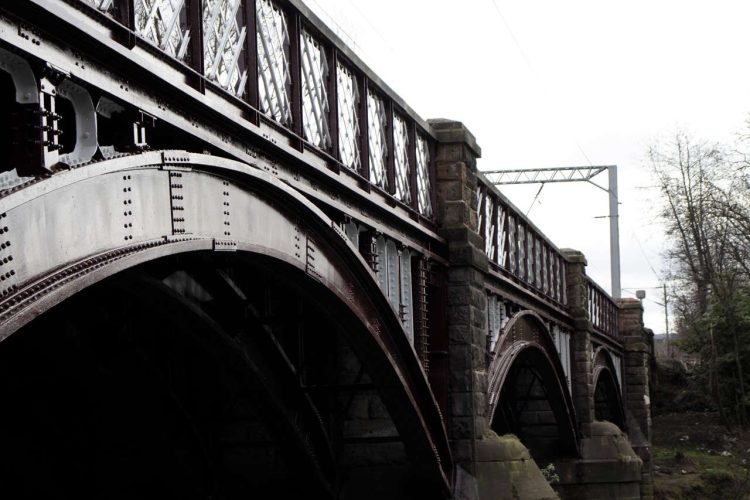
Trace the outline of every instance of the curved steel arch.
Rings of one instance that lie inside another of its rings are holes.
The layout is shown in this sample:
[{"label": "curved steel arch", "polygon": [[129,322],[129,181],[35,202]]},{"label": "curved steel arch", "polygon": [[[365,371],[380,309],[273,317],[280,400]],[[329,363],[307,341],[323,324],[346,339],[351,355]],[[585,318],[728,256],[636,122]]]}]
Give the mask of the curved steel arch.
[{"label": "curved steel arch", "polygon": [[409,454],[419,457],[419,467],[430,477],[436,477],[447,493],[452,462],[446,434],[433,394],[395,311],[380,289],[371,270],[345,236],[325,214],[295,190],[260,169],[267,165],[249,165],[222,158],[179,151],[162,151],[133,155],[90,164],[33,182],[7,194],[0,201],[0,342],[49,308],[86,287],[120,271],[162,256],[199,250],[242,251],[265,255],[296,267],[330,291],[368,333],[352,339],[382,389]]},{"label": "curved steel arch", "polygon": [[609,351],[605,346],[600,346],[595,351],[593,357],[593,386],[595,395],[599,383],[602,383],[606,394],[608,407],[613,414],[614,424],[618,425],[621,429],[625,430],[625,422],[621,391],[617,378],[613,360]]},{"label": "curved steel arch", "polygon": [[501,393],[512,367],[522,354],[531,353],[540,364],[539,368],[543,373],[546,383],[551,384],[553,402],[552,407],[562,436],[566,437],[571,449],[578,450],[577,430],[575,412],[570,393],[567,387],[566,378],[550,333],[541,317],[531,310],[524,310],[514,315],[508,322],[501,333],[493,351],[494,356],[488,370],[488,416],[491,423],[494,419]]}]

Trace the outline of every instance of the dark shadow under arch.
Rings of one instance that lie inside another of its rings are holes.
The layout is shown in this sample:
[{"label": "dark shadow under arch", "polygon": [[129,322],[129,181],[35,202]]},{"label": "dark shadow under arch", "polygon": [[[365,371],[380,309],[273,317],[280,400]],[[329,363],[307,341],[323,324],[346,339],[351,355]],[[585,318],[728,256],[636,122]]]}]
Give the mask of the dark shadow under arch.
[{"label": "dark shadow under arch", "polygon": [[[235,161],[204,155],[173,151],[144,153],[95,163],[49,177],[0,198],[0,204],[14,235],[13,252],[44,248],[43,258],[20,260],[17,275],[5,283],[0,302],[0,348],[13,339],[14,333],[36,318],[42,320],[51,307],[64,305],[104,280],[136,268],[153,268],[155,259],[189,259],[190,252],[203,252],[211,260],[233,255],[256,262],[273,263],[272,269],[288,269],[274,278],[289,276],[289,283],[301,285],[310,298],[326,297],[326,311],[334,311],[341,330],[359,357],[365,361],[374,386],[380,392],[413,466],[409,476],[433,485],[445,495],[449,490],[448,475],[453,466],[442,419],[424,374],[394,310],[377,285],[367,264],[330,219],[307,199],[282,182],[256,168]],[[179,224],[173,224],[169,207],[175,204],[169,183],[192,187],[199,196],[179,195]],[[218,217],[228,196],[231,201],[231,238],[226,217]],[[104,189],[125,194],[126,212],[119,196],[90,196]],[[123,224],[119,217],[133,217],[133,223]],[[112,214],[113,220],[95,219],[103,214]],[[173,173],[171,162],[179,162],[179,171]]]},{"label": "dark shadow under arch", "polygon": [[596,352],[594,356],[593,377],[594,389],[595,419],[609,421],[618,426],[621,430],[625,431],[625,421],[623,413],[623,406],[620,387],[617,377],[613,361],[606,348],[600,347]]},{"label": "dark shadow under arch", "polygon": [[505,379],[492,420],[492,428],[499,434],[513,433],[519,437],[535,459],[546,461],[568,456],[575,456],[577,452],[577,444],[575,434],[572,429],[570,415],[567,411],[563,395],[559,388],[555,374],[546,355],[537,347],[527,346],[516,355]]},{"label": "dark shadow under arch", "polygon": [[[418,487],[440,497],[441,485],[423,474],[421,457],[412,455],[388,408],[399,407],[388,388],[399,383],[397,376],[371,372],[379,366],[377,360],[363,359],[363,328],[337,297],[293,267],[266,256],[239,253],[223,254],[202,251],[168,256],[120,272],[61,303],[0,344],[0,393],[8,408],[0,417],[4,446],[0,453],[0,462],[13,478],[8,487],[30,488],[42,497],[53,491],[57,498],[119,498],[156,495],[162,498],[234,498],[311,495],[316,498],[419,498]],[[370,470],[383,457],[374,480]],[[369,439],[364,429],[380,434],[378,439]],[[33,482],[40,473],[51,480]]]},{"label": "dark shadow under arch", "polygon": [[575,456],[578,452],[574,409],[563,370],[554,343],[544,322],[532,311],[523,311],[514,316],[505,327],[495,347],[493,360],[489,369],[489,382],[488,407],[492,428],[499,433],[515,433],[527,447],[536,459],[550,460],[566,456]]}]

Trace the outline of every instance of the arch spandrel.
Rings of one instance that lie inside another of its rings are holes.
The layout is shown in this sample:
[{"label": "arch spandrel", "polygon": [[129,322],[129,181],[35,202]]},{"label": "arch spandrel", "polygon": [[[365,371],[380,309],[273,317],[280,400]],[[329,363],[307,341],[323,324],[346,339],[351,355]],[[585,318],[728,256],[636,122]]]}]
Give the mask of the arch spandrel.
[{"label": "arch spandrel", "polygon": [[247,252],[265,255],[296,267],[339,299],[368,333],[352,340],[372,362],[390,392],[390,402],[399,402],[398,423],[408,447],[419,450],[426,468],[436,470],[446,485],[451,459],[443,424],[429,385],[393,307],[383,294],[367,264],[335,224],[303,196],[274,177],[242,163],[211,156],[179,152],[150,152],[91,164],[32,183],[0,199],[0,222],[6,246],[0,249],[0,262],[8,256],[1,273],[8,273],[0,285],[0,340],[6,337],[70,295],[117,272],[162,256],[206,249]]},{"label": "arch spandrel", "polygon": [[[512,316],[501,331],[492,353],[492,361],[488,370],[490,401],[496,401],[496,396],[501,389],[502,383],[512,361],[522,349],[533,346],[543,351],[549,359],[562,385],[566,386],[564,373],[558,357],[553,338],[542,318],[536,313],[530,310],[523,310]],[[493,405],[489,409],[494,410]]]}]

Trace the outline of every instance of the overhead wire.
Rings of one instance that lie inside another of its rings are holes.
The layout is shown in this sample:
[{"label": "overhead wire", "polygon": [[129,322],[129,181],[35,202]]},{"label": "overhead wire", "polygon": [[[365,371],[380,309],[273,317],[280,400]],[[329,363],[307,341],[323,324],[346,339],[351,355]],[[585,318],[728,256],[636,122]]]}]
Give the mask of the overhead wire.
[{"label": "overhead wire", "polygon": [[[520,55],[530,72],[537,82],[537,84],[541,87],[541,79],[535,70],[521,44],[510,25],[509,21],[507,19],[503,14],[496,0],[490,0],[496,12],[500,18],[507,31],[518,51]],[[576,137],[572,137],[576,146],[589,166],[593,166],[593,164]]]}]

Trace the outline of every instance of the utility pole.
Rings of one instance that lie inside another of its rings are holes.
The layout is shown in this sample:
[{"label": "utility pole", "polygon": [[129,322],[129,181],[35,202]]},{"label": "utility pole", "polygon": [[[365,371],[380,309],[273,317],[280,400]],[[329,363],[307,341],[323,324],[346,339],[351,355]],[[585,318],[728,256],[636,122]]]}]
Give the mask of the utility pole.
[{"label": "utility pole", "polygon": [[[617,165],[607,165],[603,166],[588,166],[530,169],[497,170],[481,172],[495,185],[512,184],[542,184],[554,182],[587,182],[607,192],[609,196],[610,244],[611,292],[613,298],[617,299],[621,298],[621,281],[619,235],[619,219],[617,173]],[[590,180],[604,170],[608,170],[608,177],[609,185],[608,190]]]},{"label": "utility pole", "polygon": [[665,320],[666,342],[667,357],[671,359],[670,336],[669,329],[668,310],[667,293],[666,288],[666,284],[663,284],[663,296],[664,300]]}]

